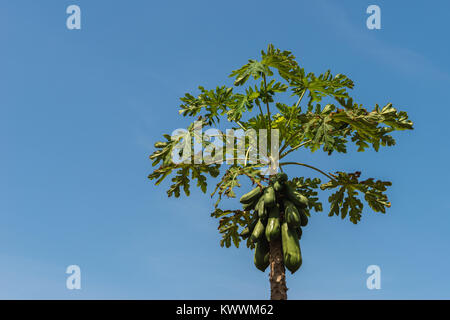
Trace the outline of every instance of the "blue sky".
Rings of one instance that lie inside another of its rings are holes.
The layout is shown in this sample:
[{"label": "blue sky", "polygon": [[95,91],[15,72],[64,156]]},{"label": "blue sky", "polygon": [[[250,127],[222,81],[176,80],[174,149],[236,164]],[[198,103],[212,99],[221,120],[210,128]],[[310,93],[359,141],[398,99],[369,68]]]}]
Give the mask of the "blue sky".
[{"label": "blue sky", "polygon": [[[365,210],[361,223],[355,225],[324,213],[313,214],[302,238],[303,267],[294,275],[287,275],[290,299],[449,299],[450,237],[450,206],[448,200],[448,92],[450,76],[447,14],[450,4],[441,0],[431,5],[423,0],[412,5],[405,1],[188,1],[41,1],[9,0],[0,3],[0,139],[2,150],[0,171],[0,298],[7,299],[265,299],[269,297],[268,273],[262,273],[253,266],[252,252],[246,248],[220,248],[216,220],[210,217],[213,205],[210,197],[195,190],[189,198],[167,198],[164,186],[156,187],[146,177],[152,170],[148,156],[161,135],[186,126],[188,121],[178,116],[179,98],[186,92],[196,93],[196,86],[232,85],[227,75],[271,44],[294,53],[307,71],[322,72],[329,68],[335,73],[344,73],[355,81],[354,98],[368,107],[389,102],[408,112],[415,125],[415,131],[396,133],[397,147],[330,157],[321,153],[301,152],[291,158],[314,164],[327,171],[362,171],[365,177],[374,177],[394,182],[389,192],[392,207],[385,216]],[[72,264],[80,265],[82,275],[82,290],[67,290],[65,269]],[[82,30],[66,29],[66,7],[72,4],[80,5],[82,15]],[[379,4],[382,14],[382,30],[367,30],[366,9],[369,4]],[[366,285],[366,267],[373,264],[380,265],[382,274],[381,290],[367,290]],[[314,177],[316,173],[300,168],[290,168],[287,174]]]}]

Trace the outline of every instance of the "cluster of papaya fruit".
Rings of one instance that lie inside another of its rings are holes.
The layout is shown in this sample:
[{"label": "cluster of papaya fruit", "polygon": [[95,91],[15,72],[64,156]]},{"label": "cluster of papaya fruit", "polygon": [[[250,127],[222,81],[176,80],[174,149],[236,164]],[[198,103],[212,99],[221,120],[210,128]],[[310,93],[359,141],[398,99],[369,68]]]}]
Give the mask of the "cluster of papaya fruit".
[{"label": "cluster of papaya fruit", "polygon": [[249,238],[255,245],[254,262],[256,267],[263,272],[269,265],[269,243],[281,237],[284,264],[292,274],[300,268],[302,261],[300,246],[299,241],[302,235],[302,227],[306,226],[308,222],[308,217],[306,213],[308,206],[308,199],[303,195],[297,192],[287,183],[289,177],[284,173],[279,173],[272,176],[267,187],[257,187],[240,198],[244,211],[253,211],[251,223],[241,232],[240,236],[244,239]]}]

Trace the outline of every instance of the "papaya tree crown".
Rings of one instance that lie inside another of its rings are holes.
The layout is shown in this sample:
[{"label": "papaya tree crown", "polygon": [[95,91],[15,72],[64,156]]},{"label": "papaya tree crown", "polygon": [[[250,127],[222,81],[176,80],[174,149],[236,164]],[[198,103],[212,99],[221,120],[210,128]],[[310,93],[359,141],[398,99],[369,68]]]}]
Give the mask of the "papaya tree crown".
[{"label": "papaya tree crown", "polygon": [[[279,134],[278,166],[283,172],[283,167],[290,165],[302,166],[316,171],[327,179],[324,183],[318,178],[295,177],[286,182],[294,189],[308,198],[307,215],[311,210],[323,212],[323,207],[317,196],[320,190],[330,190],[334,191],[329,197],[330,209],[329,216],[337,215],[346,218],[355,224],[360,221],[364,206],[361,197],[374,212],[385,213],[390,204],[386,191],[391,182],[377,180],[373,178],[361,179],[361,172],[326,172],[312,165],[300,162],[281,161],[287,156],[301,148],[314,152],[321,149],[331,156],[334,152],[346,153],[348,143],[354,143],[359,153],[371,147],[378,152],[381,147],[396,145],[392,131],[411,130],[413,125],[406,112],[396,110],[390,102],[381,107],[377,104],[370,110],[355,102],[348,91],[354,88],[354,82],[343,74],[332,75],[329,70],[318,76],[311,72],[306,73],[290,51],[282,51],[269,44],[267,51],[262,51],[260,60],[251,59],[243,66],[229,74],[234,80],[233,87],[221,86],[209,90],[199,85],[199,93],[194,95],[187,93],[181,98],[180,115],[195,119],[186,131],[193,137],[197,136],[196,125],[213,126],[224,122],[234,130],[255,130],[257,140],[261,129],[278,130]],[[172,183],[167,191],[168,196],[179,197],[182,191],[189,197],[192,180],[205,194],[207,190],[207,177],[220,178],[211,195],[217,197],[214,212],[210,215],[219,219],[219,230],[222,235],[221,245],[228,247],[233,243],[238,247],[240,240],[238,229],[250,224],[250,215],[248,211],[218,208],[222,197],[236,198],[235,188],[241,186],[239,178],[246,176],[254,185],[262,186],[271,182],[259,169],[263,164],[247,162],[248,155],[256,142],[243,140],[245,159],[236,159],[237,147],[227,148],[226,153],[239,162],[226,163],[224,158],[216,162],[194,161],[174,162],[172,157],[182,149],[192,149],[192,140],[182,135],[163,135],[165,141],[154,144],[156,149],[150,157],[154,166],[160,165],[148,177],[158,185],[170,175]],[[210,150],[213,155],[220,149],[209,140],[200,137],[202,147]],[[282,103],[276,96],[291,92],[292,104]],[[195,158],[195,150],[188,153],[188,158]],[[225,134],[219,133],[217,138],[226,139]],[[334,102],[324,104],[325,99]]]}]

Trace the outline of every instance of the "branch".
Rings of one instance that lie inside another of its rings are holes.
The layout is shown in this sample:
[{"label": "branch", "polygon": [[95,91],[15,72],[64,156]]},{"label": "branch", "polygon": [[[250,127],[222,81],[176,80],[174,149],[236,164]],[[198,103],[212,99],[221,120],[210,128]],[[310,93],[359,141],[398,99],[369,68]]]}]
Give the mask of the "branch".
[{"label": "branch", "polygon": [[258,102],[258,107],[262,118],[264,121],[265,124],[265,119],[264,114],[261,107],[259,103]]},{"label": "branch", "polygon": [[299,133],[298,131],[297,134],[289,135],[291,136],[287,138],[285,143],[281,149],[280,148],[280,153],[282,153],[289,145],[289,144],[293,138],[295,138]]},{"label": "branch", "polygon": [[280,155],[280,158],[282,158],[289,154],[290,153],[301,147],[306,144],[307,144],[313,140],[310,139],[308,140],[304,142],[303,142],[287,151],[283,154]]},{"label": "branch", "polygon": [[300,97],[295,106],[297,109],[300,103],[303,98],[304,94],[306,93],[307,89],[305,89],[300,96]]},{"label": "branch", "polygon": [[302,163],[296,162],[281,162],[283,163],[279,163],[279,165],[280,167],[284,165],[298,165],[307,167],[317,171],[329,178],[331,180],[335,180],[335,179],[332,175],[328,174],[321,170],[310,165]]},{"label": "branch", "polygon": [[[290,135],[286,140],[286,141],[285,145],[281,148],[280,153],[284,151],[286,149],[290,142],[295,136],[296,135]],[[304,96],[305,92],[306,94],[307,89],[305,89],[300,96],[295,106],[295,108],[298,108],[299,105]],[[291,119],[289,119],[288,125],[289,123]]]},{"label": "branch", "polygon": [[263,74],[264,86],[264,87],[266,94],[266,104],[268,116],[269,126],[268,130],[269,129],[270,131],[271,127],[271,115],[269,107],[268,96],[267,89],[266,78],[265,74]]},{"label": "branch", "polygon": [[246,130],[244,126],[243,128],[243,125],[239,122],[241,121],[234,121],[245,131]]}]

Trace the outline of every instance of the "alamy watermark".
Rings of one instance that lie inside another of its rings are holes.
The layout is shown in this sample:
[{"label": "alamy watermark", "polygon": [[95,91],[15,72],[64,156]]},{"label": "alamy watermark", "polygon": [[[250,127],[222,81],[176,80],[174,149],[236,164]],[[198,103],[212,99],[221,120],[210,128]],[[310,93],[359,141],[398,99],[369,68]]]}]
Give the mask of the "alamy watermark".
[{"label": "alamy watermark", "polygon": [[367,278],[366,283],[366,285],[369,290],[377,289],[377,290],[381,289],[381,268],[377,265],[369,265],[366,270],[367,275],[368,274],[372,274]]},{"label": "alamy watermark", "polygon": [[182,129],[177,129],[172,132],[171,139],[176,143],[172,151],[172,162],[176,164],[220,164],[224,163],[245,165],[250,164],[260,164],[265,168],[258,168],[266,175],[277,174],[279,165],[279,129],[259,129],[258,132],[254,129],[245,130],[241,129],[227,129],[225,134],[218,129],[212,128],[208,129],[203,133],[202,121],[196,121],[193,126],[192,130]]},{"label": "alamy watermark", "polygon": [[77,29],[77,30],[81,29],[81,10],[79,6],[75,5],[71,5],[67,7],[66,12],[66,13],[71,15],[66,19],[66,25],[69,30],[72,30]]},{"label": "alamy watermark", "polygon": [[377,5],[369,5],[366,10],[367,15],[368,14],[372,14],[367,18],[366,23],[366,25],[369,30],[377,29],[377,30],[381,29],[381,10],[379,6]]},{"label": "alamy watermark", "polygon": [[66,279],[66,288],[70,290],[76,289],[79,290],[81,289],[81,270],[79,266],[77,265],[71,265],[67,267],[66,272],[66,273],[71,275]]}]

